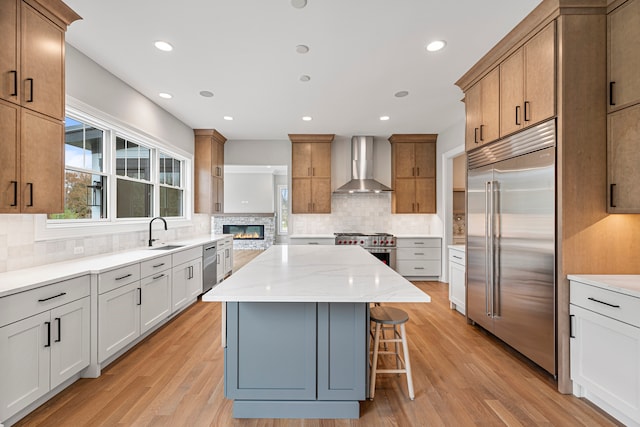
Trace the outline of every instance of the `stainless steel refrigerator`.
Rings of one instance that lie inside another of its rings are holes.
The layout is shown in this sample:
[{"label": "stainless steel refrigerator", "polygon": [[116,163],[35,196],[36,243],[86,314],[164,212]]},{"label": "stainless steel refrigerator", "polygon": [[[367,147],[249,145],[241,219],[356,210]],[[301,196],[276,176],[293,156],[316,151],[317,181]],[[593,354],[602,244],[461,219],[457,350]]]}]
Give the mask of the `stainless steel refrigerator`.
[{"label": "stainless steel refrigerator", "polygon": [[555,273],[555,170],[556,148],[555,119],[471,152],[468,157],[467,315],[472,321],[486,329],[550,373],[556,376]]}]

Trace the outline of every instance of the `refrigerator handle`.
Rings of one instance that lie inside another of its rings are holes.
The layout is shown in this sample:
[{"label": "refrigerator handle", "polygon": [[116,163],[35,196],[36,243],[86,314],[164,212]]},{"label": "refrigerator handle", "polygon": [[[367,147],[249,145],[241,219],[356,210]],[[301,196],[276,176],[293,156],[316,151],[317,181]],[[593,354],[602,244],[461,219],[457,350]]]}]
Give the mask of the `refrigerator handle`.
[{"label": "refrigerator handle", "polygon": [[492,317],[499,317],[501,304],[500,298],[501,292],[500,286],[501,282],[500,277],[500,263],[501,257],[496,255],[500,249],[500,242],[501,218],[499,213],[500,199],[500,187],[498,181],[494,181],[492,184],[492,219],[494,223],[492,227],[492,257],[493,261],[492,278],[492,305],[491,307]]},{"label": "refrigerator handle", "polygon": [[492,266],[493,262],[492,245],[491,241],[493,232],[492,227],[492,211],[491,207],[492,201],[492,182],[488,180],[485,184],[485,255],[486,253],[485,262],[485,312],[488,317],[492,317],[492,311],[490,307],[490,301],[492,301]]}]

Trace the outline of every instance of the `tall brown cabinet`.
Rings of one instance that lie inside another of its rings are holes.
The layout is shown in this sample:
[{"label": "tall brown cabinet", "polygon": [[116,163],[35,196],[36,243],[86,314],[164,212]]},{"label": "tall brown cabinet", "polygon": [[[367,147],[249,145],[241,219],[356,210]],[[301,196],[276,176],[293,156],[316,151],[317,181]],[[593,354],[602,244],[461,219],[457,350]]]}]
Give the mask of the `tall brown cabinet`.
[{"label": "tall brown cabinet", "polygon": [[68,25],[81,17],[59,0],[36,1],[28,0],[3,0],[0,4],[0,142],[3,154],[0,158],[0,213],[54,213],[63,211],[64,171],[65,57],[65,33]]},{"label": "tall brown cabinet", "polygon": [[331,213],[331,144],[334,138],[334,134],[288,134],[292,144],[292,157],[291,178],[292,182],[291,201],[291,208],[293,214],[316,213]]},{"label": "tall brown cabinet", "polygon": [[195,158],[194,165],[195,173],[194,194],[195,192],[194,211],[197,213],[207,213],[212,214],[224,212],[224,145],[226,141],[225,137],[214,129],[194,129],[195,139]]}]

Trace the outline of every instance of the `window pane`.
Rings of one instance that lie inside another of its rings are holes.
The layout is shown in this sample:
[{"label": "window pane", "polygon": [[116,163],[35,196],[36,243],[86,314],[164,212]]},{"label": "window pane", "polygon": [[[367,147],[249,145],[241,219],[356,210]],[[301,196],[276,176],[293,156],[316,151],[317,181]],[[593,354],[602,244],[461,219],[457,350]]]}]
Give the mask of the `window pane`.
[{"label": "window pane", "polygon": [[65,120],[65,164],[68,166],[92,170],[100,172],[103,171],[103,142],[104,132],[94,127],[80,122],[68,117]]},{"label": "window pane", "polygon": [[168,155],[160,152],[159,161],[159,167],[160,169],[159,180],[161,184],[169,185],[177,187],[181,186],[182,178],[181,180],[182,161],[175,159]]},{"label": "window pane", "polygon": [[85,126],[85,169],[88,169],[96,171],[103,171],[103,131],[99,129],[89,126]]},{"label": "window pane", "polygon": [[126,144],[125,156],[126,160],[126,176],[133,178],[140,178],[139,169],[139,146],[133,142],[127,141]]},{"label": "window pane", "polygon": [[173,185],[179,187],[181,186],[181,166],[182,162],[178,160],[174,159],[173,160],[173,172],[172,176],[173,176],[172,182],[173,180]]},{"label": "window pane", "polygon": [[183,196],[183,191],[179,189],[165,187],[161,185],[160,190],[160,216],[167,217],[178,217],[183,216],[182,208],[183,204],[182,200]]},{"label": "window pane", "polygon": [[105,176],[67,170],[65,172],[65,200],[64,213],[50,214],[48,219],[97,219],[106,218],[107,214],[106,197],[107,193],[106,185],[107,181]]},{"label": "window pane", "polygon": [[117,137],[116,140],[116,174],[122,176],[126,176],[126,142],[123,138]]},{"label": "window pane", "polygon": [[278,228],[279,234],[288,234],[288,186],[284,185],[279,185],[278,188],[279,192],[278,209],[279,213],[279,217]]},{"label": "window pane", "polygon": [[139,146],[139,169],[138,178],[149,181],[151,180],[151,173],[150,169],[151,159],[151,150],[143,146]]},{"label": "window pane", "polygon": [[148,217],[152,217],[153,195],[153,186],[149,184],[125,180],[123,179],[117,179],[117,218],[125,218]]}]

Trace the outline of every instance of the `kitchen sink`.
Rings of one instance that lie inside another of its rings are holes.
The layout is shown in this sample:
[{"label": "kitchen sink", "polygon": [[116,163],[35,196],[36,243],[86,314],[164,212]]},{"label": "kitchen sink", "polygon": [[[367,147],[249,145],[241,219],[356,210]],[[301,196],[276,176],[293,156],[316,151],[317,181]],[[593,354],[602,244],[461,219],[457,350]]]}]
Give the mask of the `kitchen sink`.
[{"label": "kitchen sink", "polygon": [[148,249],[150,250],[169,250],[183,247],[185,245],[165,245],[163,246],[152,247]]}]

